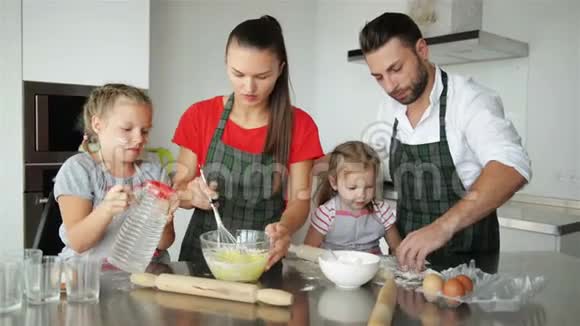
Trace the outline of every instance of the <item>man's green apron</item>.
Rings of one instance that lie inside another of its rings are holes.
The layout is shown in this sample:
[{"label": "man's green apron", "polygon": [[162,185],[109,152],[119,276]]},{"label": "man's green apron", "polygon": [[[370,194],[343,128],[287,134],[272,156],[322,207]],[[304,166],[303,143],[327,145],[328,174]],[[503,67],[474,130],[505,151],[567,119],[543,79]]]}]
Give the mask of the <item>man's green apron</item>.
[{"label": "man's green apron", "polygon": [[[266,154],[254,154],[242,151],[227,145],[222,141],[223,133],[234,103],[234,96],[231,94],[225,106],[217,128],[214,133],[208,151],[204,171],[207,181],[217,181],[220,196],[218,200],[221,217],[226,228],[231,232],[240,229],[264,230],[266,225],[279,221],[284,207],[283,193],[280,186],[275,192],[273,185],[274,173],[277,171],[273,156]],[[179,261],[203,261],[199,236],[207,231],[216,230],[216,224],[211,210],[195,209],[183,240],[179,257]]]},{"label": "man's green apron", "polygon": [[[404,144],[396,139],[398,120],[394,121],[390,150],[390,174],[398,193],[397,210],[397,225],[402,237],[433,222],[458,202],[465,193],[465,189],[457,173],[449,148],[446,132],[446,125],[445,121],[447,100],[447,74],[441,70],[443,89],[440,99],[440,142],[417,145]],[[489,216],[455,234],[447,244],[435,253],[466,253],[499,252],[499,226],[495,209]]]}]

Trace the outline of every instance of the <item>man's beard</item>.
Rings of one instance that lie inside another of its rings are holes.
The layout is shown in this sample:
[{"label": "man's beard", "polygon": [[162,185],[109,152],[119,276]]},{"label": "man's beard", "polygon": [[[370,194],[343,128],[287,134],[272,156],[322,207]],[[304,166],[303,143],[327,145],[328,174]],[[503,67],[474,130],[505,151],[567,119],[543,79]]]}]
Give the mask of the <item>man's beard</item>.
[{"label": "man's beard", "polygon": [[417,71],[417,78],[412,82],[411,87],[411,92],[409,96],[401,100],[396,100],[404,105],[408,105],[414,102],[422,95],[425,90],[428,83],[428,72],[426,67],[419,60]]}]

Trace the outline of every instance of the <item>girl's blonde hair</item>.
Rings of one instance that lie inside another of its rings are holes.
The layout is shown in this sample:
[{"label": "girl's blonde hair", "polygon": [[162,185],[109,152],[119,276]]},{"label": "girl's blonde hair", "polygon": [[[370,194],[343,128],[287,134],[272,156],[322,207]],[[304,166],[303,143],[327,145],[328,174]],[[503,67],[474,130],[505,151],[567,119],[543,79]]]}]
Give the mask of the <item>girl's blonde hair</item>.
[{"label": "girl's blonde hair", "polygon": [[96,132],[92,129],[92,125],[91,121],[94,116],[101,117],[110,112],[119,99],[124,99],[137,104],[145,104],[152,108],[152,103],[150,98],[144,91],[132,86],[124,84],[106,84],[94,89],[91,93],[83,108],[83,125],[84,137],[82,146],[85,151],[90,152],[89,148],[89,144],[98,143],[98,138]]},{"label": "girl's blonde hair", "polygon": [[[337,178],[339,173],[346,169],[343,163],[350,163],[361,164],[362,169],[372,168],[375,174],[375,178],[377,183],[383,178],[380,178],[381,172],[381,161],[377,153],[373,148],[361,141],[350,141],[339,145],[330,153],[329,166],[328,171],[323,176],[323,180],[318,190],[317,205],[322,205],[336,195],[336,191],[332,187],[329,180],[329,177]],[[370,212],[374,211],[373,203],[371,202],[366,207]]]}]

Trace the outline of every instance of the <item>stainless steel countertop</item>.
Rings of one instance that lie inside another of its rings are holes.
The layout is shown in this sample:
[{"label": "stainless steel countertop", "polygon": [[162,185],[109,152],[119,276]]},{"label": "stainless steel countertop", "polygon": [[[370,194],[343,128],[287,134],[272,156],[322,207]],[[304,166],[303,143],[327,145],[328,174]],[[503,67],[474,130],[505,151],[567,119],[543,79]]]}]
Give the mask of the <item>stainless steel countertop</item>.
[{"label": "stainless steel countertop", "polygon": [[580,231],[580,210],[567,208],[532,204],[510,201],[498,209],[498,218],[500,226],[517,229],[553,235],[560,236]]},{"label": "stainless steel countertop", "polygon": [[[259,282],[265,287],[283,288],[295,294],[295,304],[288,309],[168,293],[147,289],[132,289],[128,286],[126,274],[119,272],[105,272],[102,277],[101,298],[98,304],[70,304],[63,300],[59,303],[34,306],[26,305],[19,311],[0,316],[0,326],[41,325],[91,326],[138,325],[264,325],[365,325],[373,308],[380,285],[371,284],[357,290],[346,291],[337,289],[326,280],[306,277],[289,263],[297,261],[291,259],[285,266],[274,269],[265,274]],[[562,253],[510,253],[476,258],[479,267],[489,272],[502,272],[540,274],[546,277],[547,283],[544,289],[518,311],[512,312],[487,312],[476,305],[462,305],[454,309],[444,309],[426,302],[421,294],[398,288],[395,294],[396,300],[392,324],[397,325],[458,325],[572,325],[577,326],[580,322],[578,299],[580,295],[580,283],[576,280],[580,272],[580,260]],[[180,262],[167,265],[155,265],[156,273],[168,272],[199,275],[194,265]],[[472,257],[455,257],[432,258],[431,263],[436,269],[454,266]]]},{"label": "stainless steel countertop", "polygon": [[[515,229],[552,235],[556,236],[560,236],[580,231],[580,209],[568,208],[544,205],[527,203],[511,200],[498,209],[498,219],[500,226]],[[395,202],[398,197],[397,193],[390,184],[385,184],[383,190],[383,197],[388,200]]]}]

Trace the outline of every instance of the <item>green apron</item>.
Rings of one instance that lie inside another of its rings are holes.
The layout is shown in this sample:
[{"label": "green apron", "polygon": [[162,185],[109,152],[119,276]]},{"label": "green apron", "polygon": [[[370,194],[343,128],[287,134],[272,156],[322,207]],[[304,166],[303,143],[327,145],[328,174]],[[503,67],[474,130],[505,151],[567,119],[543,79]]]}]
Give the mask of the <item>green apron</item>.
[{"label": "green apron", "polygon": [[[445,121],[447,100],[447,74],[441,70],[443,89],[440,99],[440,142],[416,145],[403,144],[396,137],[398,122],[395,118],[391,140],[389,161],[390,165],[390,174],[398,193],[397,208],[397,226],[403,238],[413,231],[430,224],[447,211],[459,201],[465,193],[465,189],[457,173],[449,148],[446,132],[446,125]],[[449,243],[433,254],[492,252],[499,252],[499,226],[495,209],[489,216],[455,234]]]},{"label": "green apron", "polygon": [[[275,192],[273,188],[274,173],[277,172],[273,156],[268,154],[254,154],[242,151],[225,144],[222,140],[223,133],[234,103],[234,97],[232,93],[226,104],[218,125],[214,133],[209,147],[205,164],[203,168],[207,181],[217,181],[219,191],[218,208],[225,227],[232,233],[239,229],[246,229],[263,230],[270,223],[278,222],[284,209],[282,186]],[[200,235],[208,231],[217,230],[212,210],[195,209],[182,242],[179,258],[180,261],[190,261],[195,262],[204,261],[201,251]]]}]

